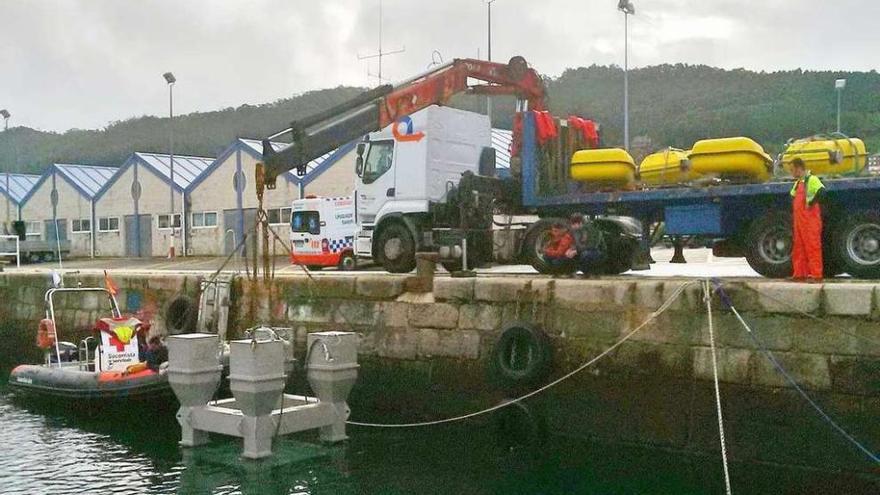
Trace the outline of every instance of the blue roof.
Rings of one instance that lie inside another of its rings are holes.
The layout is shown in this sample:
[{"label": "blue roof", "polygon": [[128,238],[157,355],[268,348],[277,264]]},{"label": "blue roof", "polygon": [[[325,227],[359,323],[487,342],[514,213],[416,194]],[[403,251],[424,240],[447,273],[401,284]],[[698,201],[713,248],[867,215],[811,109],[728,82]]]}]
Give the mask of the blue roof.
[{"label": "blue roof", "polygon": [[109,180],[118,169],[114,167],[95,166],[68,164],[55,164],[54,168],[70,182],[89,199],[93,199],[98,192]]},{"label": "blue roof", "polygon": [[[174,182],[176,187],[181,190],[185,189],[208,169],[213,162],[215,158],[174,155]],[[137,152],[133,155],[139,159],[139,160],[152,169],[168,183],[171,178],[170,170],[171,160],[170,155],[153,153]]]},{"label": "blue roof", "polygon": [[40,175],[24,174],[8,174],[9,180],[9,191],[6,190],[6,173],[0,174],[0,193],[9,198],[16,204],[20,204],[24,198],[37,183],[40,179]]}]

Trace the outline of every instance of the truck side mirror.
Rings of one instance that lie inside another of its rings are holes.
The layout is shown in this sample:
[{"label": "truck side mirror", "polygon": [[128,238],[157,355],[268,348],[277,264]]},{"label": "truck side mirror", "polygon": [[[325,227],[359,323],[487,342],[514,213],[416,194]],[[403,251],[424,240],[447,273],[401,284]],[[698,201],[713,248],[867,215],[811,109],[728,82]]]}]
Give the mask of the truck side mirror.
[{"label": "truck side mirror", "polygon": [[365,149],[365,143],[362,142],[357,144],[357,156],[362,157],[364,153]]},{"label": "truck side mirror", "polygon": [[496,170],[496,150],[491,147],[484,147],[481,152],[479,162],[478,171],[479,175],[487,177],[494,177]]},{"label": "truck side mirror", "polygon": [[357,176],[361,176],[363,171],[363,166],[364,164],[363,157],[359,155],[359,156],[356,157],[356,174]]}]

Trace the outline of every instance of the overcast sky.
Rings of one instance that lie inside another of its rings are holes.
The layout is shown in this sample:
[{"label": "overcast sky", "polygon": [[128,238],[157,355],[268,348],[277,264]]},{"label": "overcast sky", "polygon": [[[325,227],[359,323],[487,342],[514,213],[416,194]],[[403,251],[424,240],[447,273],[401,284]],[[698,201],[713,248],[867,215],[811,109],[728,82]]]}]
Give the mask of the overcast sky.
[{"label": "overcast sky", "polygon": [[[261,104],[313,89],[345,85],[375,85],[378,79],[367,76],[367,62],[357,59],[378,50],[379,0],[0,0],[0,106],[14,114],[10,124],[59,131],[71,128],[100,128],[113,121],[148,114],[167,115],[167,89],[161,74],[170,70],[179,78],[175,90],[175,112],[207,111],[246,103]],[[759,70],[816,69],[873,70],[880,64],[880,2],[873,0],[633,0],[638,13],[630,21],[631,67],[677,62]],[[541,73],[556,76],[566,68],[595,64],[623,64],[623,17],[616,9],[617,0],[497,0],[493,5],[493,59],[506,61],[513,55],[523,55]],[[395,81],[425,70],[435,49],[445,58],[486,56],[486,5],[484,0],[383,0],[383,41],[385,51],[405,47],[406,52],[383,59],[383,76]],[[378,71],[374,60],[368,70]]]}]

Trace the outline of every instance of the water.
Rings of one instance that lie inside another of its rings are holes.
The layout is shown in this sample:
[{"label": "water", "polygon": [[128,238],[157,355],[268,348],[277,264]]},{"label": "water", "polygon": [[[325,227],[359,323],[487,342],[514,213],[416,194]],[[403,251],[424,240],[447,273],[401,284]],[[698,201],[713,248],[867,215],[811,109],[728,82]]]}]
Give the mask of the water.
[{"label": "water", "polygon": [[[610,446],[550,436],[541,446],[511,448],[499,446],[498,437],[491,423],[475,423],[416,430],[351,430],[352,439],[343,447],[320,447],[307,435],[279,443],[276,458],[264,463],[244,463],[236,459],[241,448],[236,441],[223,439],[205,448],[183,452],[176,445],[179,432],[174,419],[174,405],[144,410],[144,406],[110,410],[84,410],[72,404],[22,404],[0,387],[0,490],[5,494],[242,494],[409,494],[506,494],[631,493],[694,494],[723,492],[720,459],[632,447]],[[879,489],[870,479],[789,468],[733,463],[733,490],[745,493],[878,493]]]}]

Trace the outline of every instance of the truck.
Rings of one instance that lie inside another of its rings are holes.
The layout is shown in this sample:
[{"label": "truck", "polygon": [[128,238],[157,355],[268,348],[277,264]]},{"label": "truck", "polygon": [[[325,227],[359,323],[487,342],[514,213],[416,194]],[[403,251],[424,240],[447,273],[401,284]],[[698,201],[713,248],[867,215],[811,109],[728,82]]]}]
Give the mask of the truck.
[{"label": "truck", "polygon": [[[602,271],[611,275],[631,270],[650,248],[649,224],[665,222],[666,235],[710,237],[716,256],[744,256],[756,273],[777,279],[791,275],[792,232],[788,181],[745,184],[720,181],[716,184],[628,190],[589,190],[570,180],[568,171],[571,155],[565,132],[547,143],[538,138],[538,121],[546,116],[541,78],[518,56],[505,64],[461,58],[394,86],[387,85],[368,92],[347,103],[298,122],[263,141],[265,164],[259,164],[271,188],[272,178],[289,169],[303,170],[308,160],[358,138],[355,194],[358,228],[355,253],[373,259],[390,272],[408,272],[414,268],[416,251],[437,252],[443,265],[452,270],[491,261],[497,229],[496,214],[534,215],[538,220],[517,225],[515,262],[526,262],[543,274],[560,270],[544,260],[543,251],[551,225],[575,213],[591,215],[605,235],[609,253]],[[880,176],[828,178],[825,239],[827,275],[846,273],[856,278],[880,278]],[[517,96],[511,173],[501,178],[494,170],[494,155],[487,138],[491,126],[485,116],[444,107],[452,95],[462,92],[495,95]],[[291,144],[276,152],[270,141],[285,133],[291,135]],[[468,85],[475,79],[489,84]]]},{"label": "truck", "polygon": [[353,247],[356,229],[354,202],[352,197],[319,197],[311,195],[292,201],[291,228],[291,263],[299,265],[304,265],[311,270],[319,270],[325,267],[336,267],[342,270],[354,270],[356,265]]}]

